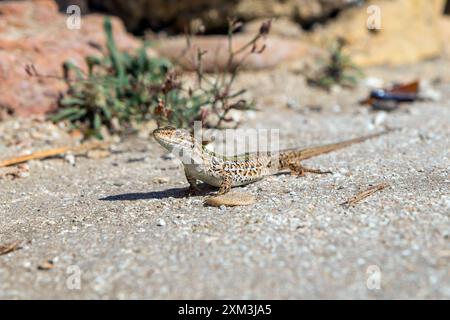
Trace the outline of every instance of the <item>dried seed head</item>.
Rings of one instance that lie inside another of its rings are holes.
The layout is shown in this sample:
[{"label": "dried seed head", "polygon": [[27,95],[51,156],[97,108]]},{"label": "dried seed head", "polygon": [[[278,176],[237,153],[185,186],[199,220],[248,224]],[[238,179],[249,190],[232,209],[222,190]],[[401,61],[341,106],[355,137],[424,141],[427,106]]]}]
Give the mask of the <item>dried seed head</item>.
[{"label": "dried seed head", "polygon": [[158,104],[154,111],[154,114],[163,118],[169,118],[173,111],[167,108],[166,107],[164,102],[162,99],[158,99]]},{"label": "dried seed head", "polygon": [[178,78],[178,74],[175,72],[169,72],[166,76],[164,83],[161,86],[161,90],[163,94],[166,94],[171,91],[175,89],[179,89],[181,86],[181,82]]},{"label": "dried seed head", "polygon": [[268,20],[263,22],[260,27],[259,32],[260,35],[265,36],[269,34],[271,27],[272,20],[270,19]]},{"label": "dried seed head", "polygon": [[229,18],[228,20],[229,28],[229,32],[233,33],[239,30],[243,25],[243,23],[234,18]]},{"label": "dried seed head", "polygon": [[154,113],[157,115],[163,115],[165,112],[165,106],[163,101],[161,100],[163,99],[158,99],[158,105],[155,109]]}]

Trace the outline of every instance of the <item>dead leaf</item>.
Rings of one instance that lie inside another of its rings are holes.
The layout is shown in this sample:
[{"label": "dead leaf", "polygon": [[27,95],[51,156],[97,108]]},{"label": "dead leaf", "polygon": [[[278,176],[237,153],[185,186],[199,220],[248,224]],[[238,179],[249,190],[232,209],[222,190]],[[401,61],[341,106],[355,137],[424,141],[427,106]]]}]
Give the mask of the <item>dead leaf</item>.
[{"label": "dead leaf", "polygon": [[45,261],[38,265],[38,270],[50,270],[54,268],[54,262],[52,260],[49,260]]}]

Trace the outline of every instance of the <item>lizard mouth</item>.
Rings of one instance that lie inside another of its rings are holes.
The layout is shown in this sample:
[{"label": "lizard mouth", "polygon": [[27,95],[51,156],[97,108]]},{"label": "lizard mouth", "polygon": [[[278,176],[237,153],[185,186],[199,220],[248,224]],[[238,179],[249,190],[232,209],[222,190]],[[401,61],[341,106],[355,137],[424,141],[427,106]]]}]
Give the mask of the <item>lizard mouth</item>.
[{"label": "lizard mouth", "polygon": [[165,146],[166,146],[171,143],[171,139],[165,136],[160,134],[161,133],[155,133],[154,131],[153,135],[156,141]]}]

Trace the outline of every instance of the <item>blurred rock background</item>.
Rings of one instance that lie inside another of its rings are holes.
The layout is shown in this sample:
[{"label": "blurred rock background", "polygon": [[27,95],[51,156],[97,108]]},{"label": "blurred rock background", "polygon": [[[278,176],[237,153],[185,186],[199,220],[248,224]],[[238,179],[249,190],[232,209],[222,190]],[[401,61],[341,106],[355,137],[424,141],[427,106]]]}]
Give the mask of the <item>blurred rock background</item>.
[{"label": "blurred rock background", "polygon": [[[114,30],[120,49],[133,49],[140,45],[135,35],[154,34],[159,40],[152,54],[159,54],[172,58],[186,45],[182,35],[188,26],[193,29],[203,26],[208,37],[197,37],[193,39],[209,50],[219,52],[223,47],[229,17],[234,17],[245,23],[236,40],[254,32],[264,18],[275,18],[268,48],[262,56],[248,61],[248,69],[261,69],[273,67],[285,61],[300,61],[328,47],[339,36],[348,42],[346,49],[355,63],[361,66],[414,64],[424,60],[450,55],[450,1],[440,0],[384,0],[374,1],[352,0],[269,0],[265,1],[249,0],[204,0],[184,1],[134,0],[128,1],[68,0],[0,1],[0,89],[3,93],[0,97],[0,109],[22,115],[48,112],[56,107],[55,100],[66,85],[55,79],[30,80],[25,73],[25,65],[33,63],[42,74],[57,75],[61,73],[61,65],[67,58],[84,68],[83,60],[86,55],[98,52],[98,47],[104,44],[102,25],[103,15],[114,15]],[[81,30],[71,30],[66,27],[66,8],[72,4],[78,5],[83,13]],[[381,30],[369,30],[366,25],[370,14],[366,9],[371,5],[379,6],[381,15]]]},{"label": "blurred rock background", "polygon": [[[265,1],[251,0],[234,0],[230,1],[216,0],[175,1],[149,0],[124,1],[116,0],[105,1],[95,0],[84,0],[82,6],[86,10],[100,11],[119,16],[131,32],[140,34],[149,28],[155,31],[162,30],[169,33],[182,33],[187,26],[194,26],[201,23],[208,33],[226,33],[228,17],[234,17],[243,22],[251,22],[273,17],[284,23],[277,29],[281,35],[297,32],[300,39],[307,39],[320,46],[327,46],[331,40],[339,36],[344,37],[350,45],[349,50],[354,56],[356,62],[363,65],[415,63],[422,60],[438,56],[442,51],[444,42],[440,32],[449,30],[448,25],[443,25],[448,19],[443,18],[445,9],[449,10],[449,4],[442,0],[381,0],[375,1],[353,0],[269,0]],[[379,5],[381,16],[381,30],[374,32],[365,27],[368,17],[367,7],[371,5]],[[65,7],[70,1],[59,1],[61,9]],[[306,30],[311,32],[300,32]]]}]

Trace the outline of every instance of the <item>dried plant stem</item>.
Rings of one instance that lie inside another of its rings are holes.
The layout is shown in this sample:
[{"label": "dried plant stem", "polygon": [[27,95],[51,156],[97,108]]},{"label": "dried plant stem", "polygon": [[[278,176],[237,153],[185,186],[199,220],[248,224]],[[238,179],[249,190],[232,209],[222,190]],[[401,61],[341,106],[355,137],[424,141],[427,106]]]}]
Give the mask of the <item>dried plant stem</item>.
[{"label": "dried plant stem", "polygon": [[387,183],[381,183],[371,187],[368,189],[357,194],[340,205],[351,206],[352,206],[371,195],[376,192],[381,190],[384,189],[390,185]]},{"label": "dried plant stem", "polygon": [[90,142],[86,143],[76,146],[70,146],[52,149],[40,151],[35,152],[31,154],[23,156],[15,157],[1,161],[0,162],[0,167],[4,167],[22,163],[32,160],[44,159],[69,152],[79,153],[94,149],[102,148],[107,146],[107,142],[93,141],[95,142]]},{"label": "dried plant stem", "polygon": [[0,255],[4,255],[17,250],[21,248],[19,242],[15,242],[4,245],[1,245],[0,248]]}]

